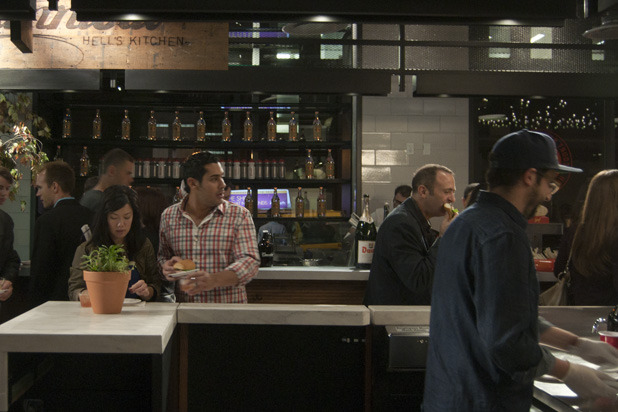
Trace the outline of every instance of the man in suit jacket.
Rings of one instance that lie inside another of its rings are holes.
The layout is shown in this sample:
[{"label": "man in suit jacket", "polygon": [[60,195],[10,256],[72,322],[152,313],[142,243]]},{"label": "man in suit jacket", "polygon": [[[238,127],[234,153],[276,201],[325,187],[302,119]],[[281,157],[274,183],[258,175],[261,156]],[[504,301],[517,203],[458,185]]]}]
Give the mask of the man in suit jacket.
[{"label": "man in suit jacket", "polygon": [[36,178],[36,194],[41,200],[45,208],[52,208],[39,217],[35,223],[33,247],[31,261],[30,296],[33,307],[49,300],[68,300],[68,286],[69,270],[77,247],[82,241],[82,226],[90,223],[92,219],[92,212],[87,208],[81,205],[71,194],[75,187],[75,175],[73,169],[66,163],[62,161],[53,161],[43,165]]},{"label": "man in suit jacket", "polygon": [[[412,182],[412,195],[390,213],[381,225],[377,236],[372,263],[364,300],[365,305],[430,305],[431,291],[439,241],[454,217],[444,209],[444,205],[455,201],[455,184],[454,173],[443,165],[429,164],[421,167],[415,172]],[[429,221],[431,217],[445,216],[438,231],[432,229]]]}]

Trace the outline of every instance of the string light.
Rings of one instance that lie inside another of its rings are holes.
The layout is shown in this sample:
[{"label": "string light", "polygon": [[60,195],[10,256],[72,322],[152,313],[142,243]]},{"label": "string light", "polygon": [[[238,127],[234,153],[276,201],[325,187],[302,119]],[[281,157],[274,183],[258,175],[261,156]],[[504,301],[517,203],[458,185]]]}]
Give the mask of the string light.
[{"label": "string light", "polygon": [[585,108],[584,113],[567,113],[568,101],[561,99],[553,105],[548,104],[545,108],[537,110],[531,114],[531,100],[523,98],[519,100],[519,104],[509,105],[508,114],[501,115],[495,114],[481,114],[487,111],[489,104],[488,98],[483,98],[477,110],[479,124],[494,127],[507,127],[513,129],[529,128],[540,129],[576,129],[580,130],[589,129],[596,130],[599,126],[599,119],[596,113],[589,108]]}]

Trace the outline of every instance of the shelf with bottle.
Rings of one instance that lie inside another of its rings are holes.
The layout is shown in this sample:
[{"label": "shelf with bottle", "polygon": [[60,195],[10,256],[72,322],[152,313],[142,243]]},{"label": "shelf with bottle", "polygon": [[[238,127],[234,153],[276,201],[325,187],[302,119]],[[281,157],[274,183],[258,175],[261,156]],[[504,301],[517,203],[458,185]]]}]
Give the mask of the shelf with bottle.
[{"label": "shelf with bottle", "polygon": [[[221,106],[206,113],[201,109],[197,115],[195,108],[190,110],[175,108],[170,118],[169,110],[163,113],[149,110],[149,118],[145,113],[148,109],[141,107],[131,109],[134,122],[129,116],[129,109],[125,107],[118,113],[119,107],[109,108],[104,112],[97,108],[92,119],[92,109],[79,107],[67,108],[61,123],[61,133],[51,133],[63,140],[141,141],[152,142],[162,141],[185,142],[238,143],[251,144],[300,143],[298,144],[351,141],[351,136],[344,136],[348,133],[329,129],[335,114],[330,114],[328,120],[323,124],[319,117],[319,112],[315,111],[310,125],[309,119],[305,119],[303,124],[298,123],[298,115],[294,111],[287,113],[276,113],[272,110],[266,115],[264,110],[245,111],[242,123],[236,116],[241,112],[232,113],[228,110],[223,111],[223,120],[221,120]],[[80,110],[76,115],[75,110]]]}]

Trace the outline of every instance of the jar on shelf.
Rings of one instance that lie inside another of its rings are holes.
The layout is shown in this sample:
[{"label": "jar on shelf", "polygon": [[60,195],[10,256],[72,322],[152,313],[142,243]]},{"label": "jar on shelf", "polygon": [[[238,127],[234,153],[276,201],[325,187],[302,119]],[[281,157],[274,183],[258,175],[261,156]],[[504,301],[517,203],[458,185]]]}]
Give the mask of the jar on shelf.
[{"label": "jar on shelf", "polygon": [[273,159],[270,163],[271,167],[270,168],[270,174],[272,179],[276,179],[280,177],[278,174],[278,165],[277,161]]},{"label": "jar on shelf", "polygon": [[256,174],[256,179],[262,179],[263,177],[263,164],[262,160],[258,159],[256,162],[256,171],[255,176]]},{"label": "jar on shelf", "polygon": [[253,180],[256,178],[256,174],[255,163],[253,159],[249,159],[249,160],[247,163],[247,179],[252,180]]},{"label": "jar on shelf", "polygon": [[175,179],[179,179],[180,177],[180,163],[179,159],[174,159],[172,167],[172,177]]}]

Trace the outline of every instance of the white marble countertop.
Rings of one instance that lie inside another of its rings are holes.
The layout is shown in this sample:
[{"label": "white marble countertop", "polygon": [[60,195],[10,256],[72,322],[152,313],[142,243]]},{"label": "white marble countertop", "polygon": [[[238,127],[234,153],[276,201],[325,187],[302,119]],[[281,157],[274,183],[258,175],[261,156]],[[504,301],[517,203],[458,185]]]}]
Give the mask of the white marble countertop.
[{"label": "white marble countertop", "polygon": [[1,325],[0,326],[0,347],[3,352],[86,353],[127,353],[162,354],[175,328],[177,304],[167,303],[141,303],[137,305],[125,306],[120,314],[105,315],[94,314],[91,308],[82,308],[78,302],[67,302],[49,301]]},{"label": "white marble countertop", "polygon": [[178,323],[193,324],[244,324],[299,325],[348,326],[365,326],[370,324],[369,310],[363,305],[310,305],[270,304],[219,304],[181,303],[178,308]]},{"label": "white marble countertop", "polygon": [[430,306],[375,306],[373,305],[368,307],[371,314],[371,324],[376,325],[429,325],[430,313]]},{"label": "white marble countertop", "polygon": [[369,274],[369,270],[360,270],[348,267],[332,266],[274,266],[270,267],[260,268],[256,279],[261,280],[265,279],[272,280],[340,280],[367,281]]}]

